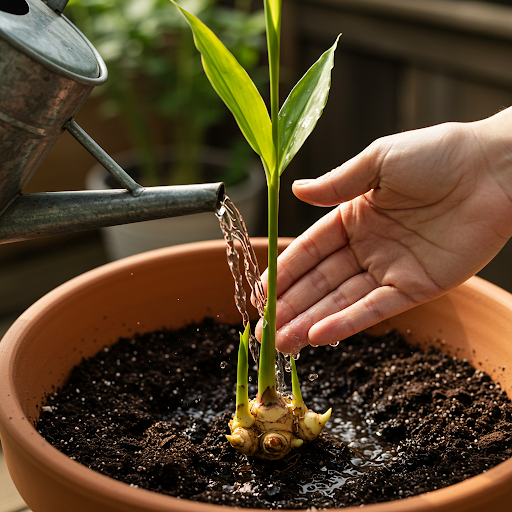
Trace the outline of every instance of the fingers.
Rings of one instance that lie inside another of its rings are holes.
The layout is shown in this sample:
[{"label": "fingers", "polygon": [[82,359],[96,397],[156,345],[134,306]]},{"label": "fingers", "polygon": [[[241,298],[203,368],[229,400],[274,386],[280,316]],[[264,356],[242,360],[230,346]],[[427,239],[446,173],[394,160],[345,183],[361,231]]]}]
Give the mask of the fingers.
[{"label": "fingers", "polygon": [[280,296],[302,277],[326,259],[347,245],[347,237],[339,210],[335,208],[292,242],[278,258],[277,277],[277,296]]},{"label": "fingers", "polygon": [[[329,256],[346,246],[347,238],[340,213],[336,208],[330,212],[318,221],[289,245],[278,258],[277,271],[277,296],[279,297],[304,275]],[[264,292],[267,288],[267,269],[261,276]],[[251,303],[255,305],[255,298],[251,294]]]},{"label": "fingers", "polygon": [[333,206],[350,200],[369,191],[374,188],[378,187],[380,168],[388,146],[386,137],[375,142],[358,155],[337,168],[313,180],[298,180],[293,183],[292,189],[297,198],[305,202],[318,206]]},{"label": "fingers", "polygon": [[[295,317],[289,322],[278,328],[276,335],[276,347],[280,350],[286,353],[293,353],[310,343],[309,334],[310,329],[318,322],[350,306],[368,294],[378,286],[373,277],[366,273],[360,273],[350,278],[310,307]],[[282,308],[281,303],[277,307]]]},{"label": "fingers", "polygon": [[276,328],[279,329],[294,318],[318,303],[348,280],[362,271],[350,248],[346,246],[328,256],[296,282],[283,294],[278,298],[277,309]]},{"label": "fingers", "polygon": [[[336,169],[315,180],[299,180],[294,183],[293,190],[298,198],[310,203],[322,206],[332,206],[352,199],[378,186],[378,176],[383,157],[389,144],[383,143],[388,138],[383,138],[371,145],[360,154]],[[283,293],[299,278],[314,267],[322,259],[346,245],[347,239],[340,216],[334,211],[328,214],[294,241],[283,253],[279,258],[278,264],[277,289],[278,296]],[[262,281],[265,292],[267,285],[267,276],[266,271],[262,275]]]},{"label": "fingers", "polygon": [[[280,296],[277,302],[276,328],[279,329],[296,317],[298,321],[300,315],[322,300],[348,280],[362,271],[348,247],[344,248],[332,254],[324,260],[291,286],[284,294]],[[258,322],[255,333],[256,337],[260,340],[262,325]],[[312,324],[310,323],[302,334],[305,340],[307,337],[307,331]],[[303,323],[304,328],[307,323]],[[296,328],[299,324],[294,324]]]},{"label": "fingers", "polygon": [[392,286],[376,286],[371,289],[371,280],[367,280],[366,288],[362,287],[361,274],[352,279],[361,293],[355,292],[353,298],[361,296],[355,300],[350,300],[350,290],[344,293],[347,303],[345,308],[342,302],[338,302],[338,307],[336,311],[336,302],[327,296],[323,304],[319,304],[284,326],[277,332],[276,341],[276,348],[285,353],[293,353],[297,352],[306,345],[319,346],[335,343],[382,321],[417,305],[414,301]]}]

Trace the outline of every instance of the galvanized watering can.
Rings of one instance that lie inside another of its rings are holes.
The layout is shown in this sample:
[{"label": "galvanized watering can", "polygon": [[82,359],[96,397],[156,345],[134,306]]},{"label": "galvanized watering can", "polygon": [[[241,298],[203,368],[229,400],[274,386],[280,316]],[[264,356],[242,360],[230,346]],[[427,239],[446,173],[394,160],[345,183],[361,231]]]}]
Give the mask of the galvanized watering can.
[{"label": "galvanized watering can", "polygon": [[[107,69],[101,57],[88,40],[61,14],[68,0],[0,0],[0,244],[51,235],[140,221],[211,211],[215,211],[224,196],[223,183],[144,188],[135,182],[77,125],[73,118],[95,86],[103,84],[107,78]],[[116,179],[126,190],[98,191],[54,192],[26,194],[20,193],[64,129],[68,130]]]}]

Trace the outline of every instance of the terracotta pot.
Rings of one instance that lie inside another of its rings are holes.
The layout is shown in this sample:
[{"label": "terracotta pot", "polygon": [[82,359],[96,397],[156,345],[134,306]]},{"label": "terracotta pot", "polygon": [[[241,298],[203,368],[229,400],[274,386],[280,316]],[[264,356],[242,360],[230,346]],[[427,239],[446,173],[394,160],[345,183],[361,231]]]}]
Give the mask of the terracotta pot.
[{"label": "terracotta pot", "polygon": [[[36,512],[129,512],[184,511],[213,512],[221,507],[174,498],[135,488],[97,473],[68,458],[43,439],[33,427],[45,396],[63,384],[71,369],[84,357],[93,355],[105,345],[114,344],[119,337],[166,327],[174,328],[209,314],[224,322],[240,321],[233,300],[233,287],[227,266],[223,241],[215,241],[173,247],[135,256],[103,266],[76,278],[53,291],[37,302],[18,319],[0,344],[0,432],[7,462],[13,479],[26,502]],[[488,372],[512,397],[512,344],[509,339],[512,328],[512,295],[478,278],[472,279],[440,299],[414,309],[378,326],[377,329],[397,328],[413,342],[422,345],[437,343],[442,350],[469,360],[474,365]],[[452,486],[412,498],[364,507],[368,512],[441,511],[446,512],[490,510],[508,512],[512,501],[512,460],[508,460],[484,474]],[[255,247],[261,266],[265,264],[266,240],[255,240]]]}]

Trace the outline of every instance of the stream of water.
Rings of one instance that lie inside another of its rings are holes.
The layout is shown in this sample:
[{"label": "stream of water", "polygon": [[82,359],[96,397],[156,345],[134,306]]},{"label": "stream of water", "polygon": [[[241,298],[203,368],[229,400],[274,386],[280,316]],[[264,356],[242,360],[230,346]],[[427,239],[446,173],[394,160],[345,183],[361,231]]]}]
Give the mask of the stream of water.
[{"label": "stream of water", "polygon": [[[243,276],[240,270],[240,256],[235,246],[235,241],[240,242],[244,267],[244,273],[251,290],[253,301],[258,311],[259,316],[263,319],[266,303],[266,298],[256,257],[243,219],[235,205],[228,196],[224,196],[220,207],[216,213],[226,242],[227,261],[234,280],[235,290],[235,303],[242,316],[244,328],[250,322],[250,318],[247,307],[247,295],[243,286]],[[276,350],[276,383],[278,391],[282,393],[285,389],[284,372],[289,366],[284,355]],[[259,344],[251,331],[250,338],[250,351],[257,366],[259,361]]]},{"label": "stream of water", "polygon": [[[342,471],[331,470],[320,479],[306,479],[297,494],[306,496],[313,491],[326,496],[331,496],[335,489],[341,486],[349,479],[363,474],[370,468],[384,463],[394,456],[394,449],[382,440],[366,423],[361,415],[362,411],[356,400],[344,401],[340,399],[337,403],[325,403],[321,400],[314,399],[312,405],[314,410],[326,410],[332,406],[334,410],[333,416],[324,428],[325,432],[332,435],[349,446],[355,452],[350,468]],[[253,249],[242,217],[232,201],[226,195],[219,209],[216,213],[226,241],[227,261],[234,280],[235,288],[235,303],[242,316],[244,328],[250,320],[247,308],[247,296],[243,286],[243,274],[240,269],[240,256],[235,246],[235,240],[240,243],[244,267],[244,274],[250,287],[254,303],[262,319],[266,304],[266,299],[255,254]],[[298,360],[299,354],[285,356],[276,350],[276,384],[279,392],[283,393],[285,389],[284,374],[290,371],[290,356]],[[259,343],[251,332],[250,339],[250,349],[253,358],[257,366],[259,359]],[[311,372],[309,379],[314,380],[319,376]],[[300,502],[302,496],[295,496]]]}]

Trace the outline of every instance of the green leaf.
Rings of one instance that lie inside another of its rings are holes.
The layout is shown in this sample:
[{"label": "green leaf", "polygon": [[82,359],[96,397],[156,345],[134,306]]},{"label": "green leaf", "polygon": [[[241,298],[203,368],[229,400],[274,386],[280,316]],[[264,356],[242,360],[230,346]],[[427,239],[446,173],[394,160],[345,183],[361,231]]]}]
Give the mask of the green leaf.
[{"label": "green leaf", "polygon": [[323,54],[294,87],[280,111],[279,116],[280,159],[278,163],[279,175],[283,172],[312,131],[321,115],[326,104],[331,82],[331,71],[334,66],[334,52],[338,43],[339,35],[333,46]]},{"label": "green leaf", "polygon": [[175,1],[171,0],[183,13],[193,32],[195,45],[200,52],[204,70],[214,88],[234,116],[243,134],[254,151],[262,158],[266,169],[272,169],[276,163],[273,149],[270,118],[264,102],[259,92],[247,73],[234,57],[212,31],[197,18],[182,8]]},{"label": "green leaf", "polygon": [[[266,25],[267,45],[269,64],[270,94],[271,125],[272,129],[272,139],[274,158],[276,165],[279,158],[279,124],[278,120],[279,110],[279,83],[280,61],[280,42],[281,20],[281,6],[282,0],[264,0],[264,6]],[[270,168],[267,177],[274,176],[278,177],[277,165]]]},{"label": "green leaf", "polygon": [[299,407],[303,409],[305,405],[301,393],[299,380],[296,367],[295,360],[292,355],[290,360],[291,364],[292,389],[293,398],[293,402],[295,407]]},{"label": "green leaf", "polygon": [[281,6],[282,0],[265,0],[264,5],[265,9],[266,26],[270,73],[275,75],[278,80],[279,74],[280,46],[281,16]]},{"label": "green leaf", "polygon": [[237,372],[236,408],[237,414],[239,416],[239,420],[242,419],[249,414],[248,379],[249,358],[248,360],[249,344],[250,324],[248,322],[243,334],[240,332],[240,341],[238,357]]},{"label": "green leaf", "polygon": [[265,10],[267,18],[267,27],[277,34],[279,31],[281,23],[281,8],[282,0],[265,0]]}]

